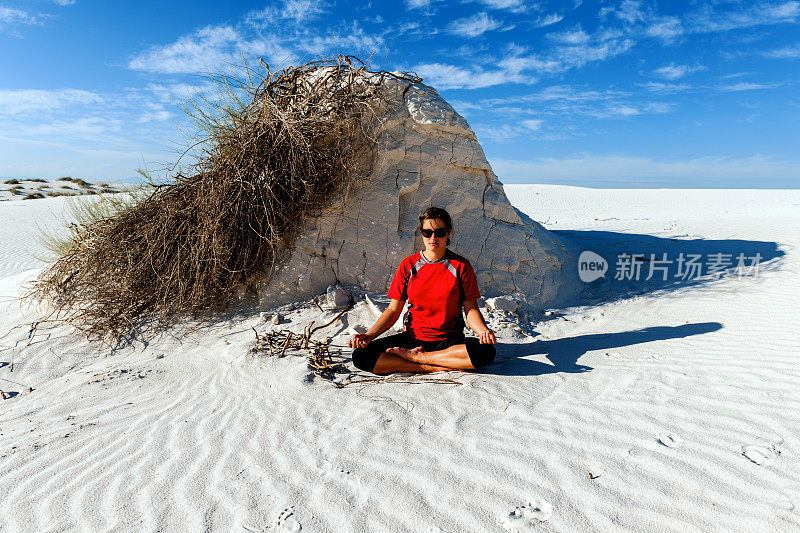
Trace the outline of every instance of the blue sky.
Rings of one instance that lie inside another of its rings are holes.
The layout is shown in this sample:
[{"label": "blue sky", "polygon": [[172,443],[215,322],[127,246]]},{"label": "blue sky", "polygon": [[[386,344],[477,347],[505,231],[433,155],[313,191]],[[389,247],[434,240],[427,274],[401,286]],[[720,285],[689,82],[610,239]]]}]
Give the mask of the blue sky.
[{"label": "blue sky", "polygon": [[721,187],[798,188],[800,177],[800,1],[720,1],[659,2],[642,0],[539,2],[499,0],[360,2],[293,0],[267,3],[203,1],[0,0],[0,177],[133,178],[137,166],[156,171],[175,159],[187,142],[180,128],[186,125],[177,103],[192,92],[210,89],[204,73],[227,68],[226,64],[259,57],[274,65],[292,64],[320,55],[345,53],[371,57],[374,67],[416,71],[470,121],[496,173],[504,183],[553,183],[597,187]]}]

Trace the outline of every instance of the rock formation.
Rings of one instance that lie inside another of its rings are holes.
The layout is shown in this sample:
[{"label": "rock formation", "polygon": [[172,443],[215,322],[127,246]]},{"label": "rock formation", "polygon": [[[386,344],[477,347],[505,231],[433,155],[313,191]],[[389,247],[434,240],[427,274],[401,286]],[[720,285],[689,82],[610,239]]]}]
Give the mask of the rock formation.
[{"label": "rock formation", "polygon": [[322,293],[331,284],[356,284],[369,291],[386,292],[400,260],[424,247],[416,231],[419,214],[430,206],[443,207],[451,213],[454,227],[450,249],[468,258],[474,266],[483,296],[510,295],[532,310],[558,305],[577,293],[581,287],[575,266],[576,255],[572,245],[516,211],[510,203],[467,122],[433,89],[421,83],[388,77],[381,79],[386,96],[381,103],[383,113],[377,137],[378,155],[370,177],[352,186],[346,197],[317,218],[309,221],[261,292],[262,306],[266,308]]}]

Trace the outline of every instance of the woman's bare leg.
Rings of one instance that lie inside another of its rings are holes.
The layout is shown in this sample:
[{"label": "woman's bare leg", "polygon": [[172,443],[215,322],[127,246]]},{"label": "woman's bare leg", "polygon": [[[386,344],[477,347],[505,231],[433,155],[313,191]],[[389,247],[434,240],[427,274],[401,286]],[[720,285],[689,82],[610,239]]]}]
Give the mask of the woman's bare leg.
[{"label": "woman's bare leg", "polygon": [[424,365],[433,365],[441,367],[448,370],[470,370],[475,369],[471,361],[466,348],[466,344],[457,344],[442,350],[427,352],[420,347],[412,349],[408,349],[397,347],[387,349],[388,354],[393,354],[409,362]]},{"label": "woman's bare leg", "polygon": [[441,366],[414,362],[394,354],[388,353],[382,353],[379,357],[372,372],[376,374],[386,374],[396,372],[436,372],[453,370],[450,368],[446,368]]}]

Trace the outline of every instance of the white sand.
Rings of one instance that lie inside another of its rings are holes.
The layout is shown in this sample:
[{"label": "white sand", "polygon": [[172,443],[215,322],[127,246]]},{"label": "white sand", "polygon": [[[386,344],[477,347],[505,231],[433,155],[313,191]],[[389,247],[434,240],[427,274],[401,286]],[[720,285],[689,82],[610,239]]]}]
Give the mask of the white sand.
[{"label": "white sand", "polygon": [[[147,531],[505,531],[800,531],[800,445],[799,289],[800,191],[598,190],[556,186],[506,186],[511,202],[549,229],[566,230],[585,247],[613,260],[611,252],[648,253],[686,250],[759,252],[766,257],[758,276],[669,285],[655,282],[604,283],[590,288],[583,303],[526,326],[539,332],[533,339],[502,327],[498,361],[481,374],[446,373],[463,385],[397,383],[339,389],[313,377],[301,356],[273,358],[248,355],[254,327],[268,329],[256,316],[235,316],[190,333],[176,332],[117,351],[87,342],[64,326],[27,336],[36,314],[10,299],[41,265],[26,255],[35,250],[34,221],[45,221],[64,204],[61,198],[0,203],[0,327],[11,332],[0,340],[0,388],[11,397],[0,404],[0,531],[84,530]],[[326,329],[340,346],[347,342],[342,330],[370,319],[366,306],[361,303],[344,322]],[[323,317],[308,303],[287,316],[293,329]]]}]

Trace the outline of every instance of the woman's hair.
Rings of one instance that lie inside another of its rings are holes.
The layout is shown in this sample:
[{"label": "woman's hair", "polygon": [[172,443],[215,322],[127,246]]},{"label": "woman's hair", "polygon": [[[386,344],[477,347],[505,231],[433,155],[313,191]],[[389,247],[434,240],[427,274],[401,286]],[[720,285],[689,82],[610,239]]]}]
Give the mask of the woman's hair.
[{"label": "woman's hair", "polygon": [[[436,207],[428,207],[419,217],[419,222],[417,230],[421,232],[423,223],[425,220],[434,219],[440,219],[445,225],[447,230],[453,230],[452,220],[450,214],[444,209]],[[445,245],[450,245],[450,240],[449,236]]]}]

